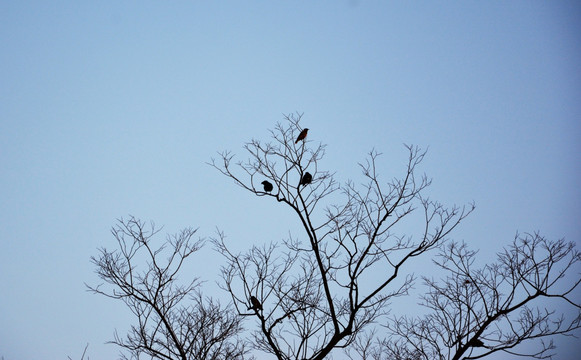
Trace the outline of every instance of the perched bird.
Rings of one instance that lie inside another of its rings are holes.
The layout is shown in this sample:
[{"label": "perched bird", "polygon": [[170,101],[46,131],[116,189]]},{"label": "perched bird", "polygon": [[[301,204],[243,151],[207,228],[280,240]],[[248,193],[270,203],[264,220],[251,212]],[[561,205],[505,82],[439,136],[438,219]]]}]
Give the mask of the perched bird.
[{"label": "perched bird", "polygon": [[252,296],[251,295],[250,299],[252,306],[248,309],[255,310],[262,310],[262,307],[260,302],[256,297]]},{"label": "perched bird", "polygon": [[472,340],[468,343],[469,346],[476,347],[484,347],[484,344],[480,339],[476,338]]},{"label": "perched bird", "polygon": [[273,186],[270,182],[265,180],[261,184],[263,185],[265,193],[266,192],[271,192],[273,190]]},{"label": "perched bird", "polygon": [[306,138],[308,130],[310,129],[306,128],[302,130],[298,136],[295,142],[295,144],[302,140],[304,140]]},{"label": "perched bird", "polygon": [[306,186],[306,185],[311,183],[312,181],[312,175],[308,172],[306,172],[303,176],[300,182],[300,185]]}]

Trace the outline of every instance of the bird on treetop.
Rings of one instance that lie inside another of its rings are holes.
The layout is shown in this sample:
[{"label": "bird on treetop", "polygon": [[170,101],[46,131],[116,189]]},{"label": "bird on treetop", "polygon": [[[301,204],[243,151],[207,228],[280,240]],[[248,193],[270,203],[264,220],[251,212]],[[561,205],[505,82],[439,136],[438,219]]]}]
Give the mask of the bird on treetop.
[{"label": "bird on treetop", "polygon": [[312,175],[308,172],[306,172],[303,176],[300,182],[300,185],[306,186],[306,185],[311,183],[312,179]]},{"label": "bird on treetop", "polygon": [[265,193],[266,192],[271,192],[273,190],[273,186],[270,182],[265,180],[261,184],[263,185]]},{"label": "bird on treetop", "polygon": [[252,306],[248,309],[255,310],[262,310],[262,307],[260,302],[256,297],[252,296],[250,298],[251,304]]},{"label": "bird on treetop", "polygon": [[306,128],[302,130],[298,136],[295,142],[295,144],[302,140],[304,140],[306,138],[308,130],[310,129]]}]

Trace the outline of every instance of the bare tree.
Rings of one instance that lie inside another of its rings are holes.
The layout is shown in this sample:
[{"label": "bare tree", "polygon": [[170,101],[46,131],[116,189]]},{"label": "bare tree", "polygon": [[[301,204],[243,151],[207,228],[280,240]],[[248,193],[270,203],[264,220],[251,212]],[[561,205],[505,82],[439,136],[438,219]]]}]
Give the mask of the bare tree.
[{"label": "bare tree", "polygon": [[[581,281],[580,277],[571,273],[581,260],[581,253],[575,249],[574,243],[568,243],[563,240],[551,241],[535,233],[516,236],[513,244],[500,253],[495,263],[474,269],[477,251],[469,250],[466,244],[453,242],[443,247],[435,263],[449,274],[442,282],[424,277],[429,290],[422,298],[422,303],[430,312],[424,317],[401,317],[393,319],[387,326],[393,337],[376,346],[359,347],[375,354],[374,359],[478,359],[499,351],[509,354],[541,359],[550,358],[555,347],[552,338],[557,335],[572,335],[573,331],[581,327],[581,303],[571,297]],[[524,348],[523,343],[537,341],[539,349],[532,351]],[[573,311],[560,312],[568,307]]]},{"label": "bare tree", "polygon": [[[473,206],[448,208],[422,195],[431,182],[426,176],[417,177],[416,168],[423,160],[425,152],[416,147],[408,146],[409,156],[403,176],[389,181],[381,180],[376,166],[379,153],[373,150],[366,161],[360,165],[365,180],[362,186],[350,181],[340,187],[333,174],[320,168],[320,160],[324,157],[325,146],[321,144],[311,147],[312,141],[296,136],[307,132],[300,125],[301,115],[288,115],[284,124],[279,123],[271,133],[272,141],[265,143],[255,139],[244,146],[249,155],[248,161],[233,162],[234,155],[224,151],[218,160],[213,159],[211,164],[245,190],[259,197],[278,202],[292,210],[297,224],[302,228],[302,236],[290,237],[281,245],[275,243],[255,245],[245,254],[230,251],[221,232],[214,242],[215,246],[228,260],[222,271],[224,289],[230,293],[235,307],[241,315],[254,316],[258,325],[252,342],[256,349],[273,354],[278,359],[324,359],[333,349],[349,347],[368,326],[387,314],[390,300],[407,293],[414,279],[411,274],[400,275],[406,262],[440,245],[451,231],[473,210]],[[416,221],[417,234],[406,234],[403,218]]]},{"label": "bare tree", "polygon": [[99,257],[92,257],[98,276],[112,287],[105,290],[102,285],[87,287],[93,292],[123,301],[137,318],[137,325],[133,325],[125,338],[115,333],[114,343],[125,349],[128,354],[122,353],[123,358],[139,359],[141,355],[154,359],[242,359],[246,353],[243,342],[239,341],[237,336],[242,331],[241,318],[229,308],[221,306],[219,302],[204,297],[199,290],[200,280],[196,278],[184,285],[178,283],[178,273],[188,258],[203,246],[203,240],[192,241],[196,230],[189,228],[171,236],[158,248],[152,247],[152,237],[159,232],[152,223],[148,226],[143,222],[132,217],[128,220],[122,220],[111,230],[120,248],[114,251],[101,248]]}]

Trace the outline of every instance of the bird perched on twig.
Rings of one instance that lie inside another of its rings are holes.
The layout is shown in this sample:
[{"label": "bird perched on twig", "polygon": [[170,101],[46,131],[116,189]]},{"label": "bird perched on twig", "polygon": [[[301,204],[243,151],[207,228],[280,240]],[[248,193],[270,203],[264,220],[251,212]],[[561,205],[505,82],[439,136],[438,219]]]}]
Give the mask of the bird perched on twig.
[{"label": "bird perched on twig", "polygon": [[476,338],[474,339],[473,339],[467,344],[468,346],[477,347],[483,347],[485,346],[483,342],[480,339]]},{"label": "bird perched on twig", "polygon": [[301,185],[306,186],[306,185],[311,183],[312,181],[312,175],[308,172],[306,172],[301,179],[300,184]]},{"label": "bird perched on twig", "polygon": [[310,129],[306,128],[302,130],[298,136],[295,142],[295,144],[302,140],[304,140],[306,138],[308,130]]},{"label": "bird perched on twig", "polygon": [[260,302],[256,297],[252,296],[250,297],[251,305],[253,306],[249,307],[249,310],[262,310],[262,306]]},{"label": "bird perched on twig", "polygon": [[263,185],[265,193],[266,192],[271,192],[273,190],[273,186],[270,182],[265,180],[261,184]]}]

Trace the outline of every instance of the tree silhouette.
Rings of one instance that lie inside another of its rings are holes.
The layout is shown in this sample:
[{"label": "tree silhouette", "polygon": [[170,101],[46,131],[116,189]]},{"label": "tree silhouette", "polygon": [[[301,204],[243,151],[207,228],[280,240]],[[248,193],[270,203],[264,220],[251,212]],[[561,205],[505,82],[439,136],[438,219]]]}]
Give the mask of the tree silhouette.
[{"label": "tree silhouette", "polygon": [[203,240],[191,241],[197,230],[189,228],[169,237],[160,247],[153,249],[151,238],[159,232],[152,222],[149,226],[132,216],[128,221],[121,219],[112,232],[119,246],[118,250],[112,251],[102,248],[99,256],[91,258],[99,277],[113,288],[105,290],[102,285],[87,287],[93,292],[123,301],[137,318],[137,325],[133,325],[125,338],[115,333],[114,343],[125,349],[129,356],[123,352],[122,358],[139,359],[141,355],[157,359],[242,359],[246,353],[243,342],[239,341],[237,337],[241,330],[241,318],[215,300],[203,297],[199,290],[200,282],[196,277],[185,285],[178,283],[178,274],[186,260],[203,246]]},{"label": "tree silhouette", "polygon": [[[244,146],[250,156],[248,160],[234,163],[231,152],[221,152],[219,160],[212,159],[212,165],[244,189],[258,196],[265,196],[290,208],[302,230],[302,240],[290,237],[282,245],[273,243],[253,246],[248,252],[236,253],[230,251],[221,232],[213,241],[217,250],[225,256],[227,263],[222,270],[223,288],[228,291],[239,314],[256,318],[257,328],[252,339],[253,348],[273,354],[277,359],[324,359],[334,348],[347,348],[364,329],[388,313],[387,305],[394,297],[405,295],[412,284],[413,276],[403,267],[409,260],[439,246],[450,232],[472,211],[473,206],[448,208],[422,195],[431,182],[425,175],[417,176],[417,167],[423,160],[425,152],[416,147],[408,146],[409,155],[406,169],[401,177],[387,181],[380,179],[376,166],[379,153],[372,151],[365,163],[359,164],[366,182],[361,187],[350,181],[340,187],[333,174],[320,168],[319,162],[324,157],[325,146],[321,144],[314,146],[299,134],[301,115],[288,115],[285,124],[278,124],[271,133],[272,143],[253,140]],[[413,235],[404,233],[404,218],[420,221],[419,231]],[[247,311],[250,297],[256,295],[263,308],[251,314]],[[258,185],[265,177],[276,186],[276,192],[266,193]],[[311,186],[298,186],[308,171],[312,176]],[[339,197],[340,203],[331,203]]]},{"label": "tree silhouette", "polygon": [[[477,252],[469,249],[465,243],[452,242],[442,247],[435,263],[449,275],[440,282],[424,276],[424,281],[429,290],[422,297],[422,305],[430,311],[423,317],[402,316],[393,318],[385,324],[392,337],[378,343],[360,342],[357,347],[357,358],[384,359],[479,359],[496,352],[539,359],[551,358],[555,346],[552,339],[555,335],[571,335],[573,331],[581,327],[581,302],[572,298],[572,294],[581,281],[578,277],[571,277],[571,271],[581,260],[581,255],[573,245],[562,240],[551,241],[535,233],[516,236],[512,244],[497,255],[497,261],[479,268],[474,268]],[[533,351],[522,344],[537,340],[538,349]],[[566,315],[564,311],[569,306],[577,315]],[[546,307],[549,299],[552,308]]]},{"label": "tree silhouette", "polygon": [[[572,242],[548,240],[537,233],[517,235],[512,243],[498,254],[496,262],[477,267],[477,252],[446,237],[474,210],[474,205],[446,207],[424,195],[431,181],[417,170],[426,155],[419,147],[407,146],[408,158],[400,177],[384,180],[378,169],[380,154],[373,150],[360,166],[363,180],[361,184],[350,181],[340,185],[334,174],[321,168],[326,145],[313,143],[317,130],[311,130],[308,141],[299,114],[288,116],[272,130],[270,143],[252,140],[244,146],[249,158],[245,161],[234,161],[233,153],[223,152],[209,163],[246,191],[266,201],[277,203],[289,210],[288,228],[300,230],[280,243],[270,242],[252,245],[247,251],[233,252],[221,231],[211,240],[216,250],[224,256],[220,284],[232,301],[225,307],[200,293],[200,279],[194,278],[184,285],[177,281],[186,260],[203,246],[204,240],[192,241],[197,230],[187,229],[170,237],[158,248],[153,247],[151,239],[160,231],[132,217],[128,220],[121,219],[112,232],[118,244],[118,250],[100,249],[99,256],[91,258],[101,279],[111,287],[88,286],[91,291],[124,302],[138,319],[125,338],[116,333],[114,342],[125,350],[124,358],[187,359],[244,359],[251,350],[272,354],[277,360],[304,359],[318,360],[330,357],[334,350],[344,350],[350,359],[384,360],[479,359],[497,352],[541,359],[550,357],[555,347],[552,338],[558,335],[570,336],[581,327],[581,303],[573,295],[581,280],[575,269],[580,264],[581,255]],[[425,288],[420,301],[427,314],[390,315],[390,303],[397,297],[408,295],[416,279],[410,270],[410,260],[427,254],[432,249],[434,265],[444,274],[441,280],[423,276]],[[538,349],[529,352],[522,344],[537,341]],[[244,319],[253,324],[250,333],[242,329]],[[561,306],[571,307],[574,313],[553,310]]]}]

